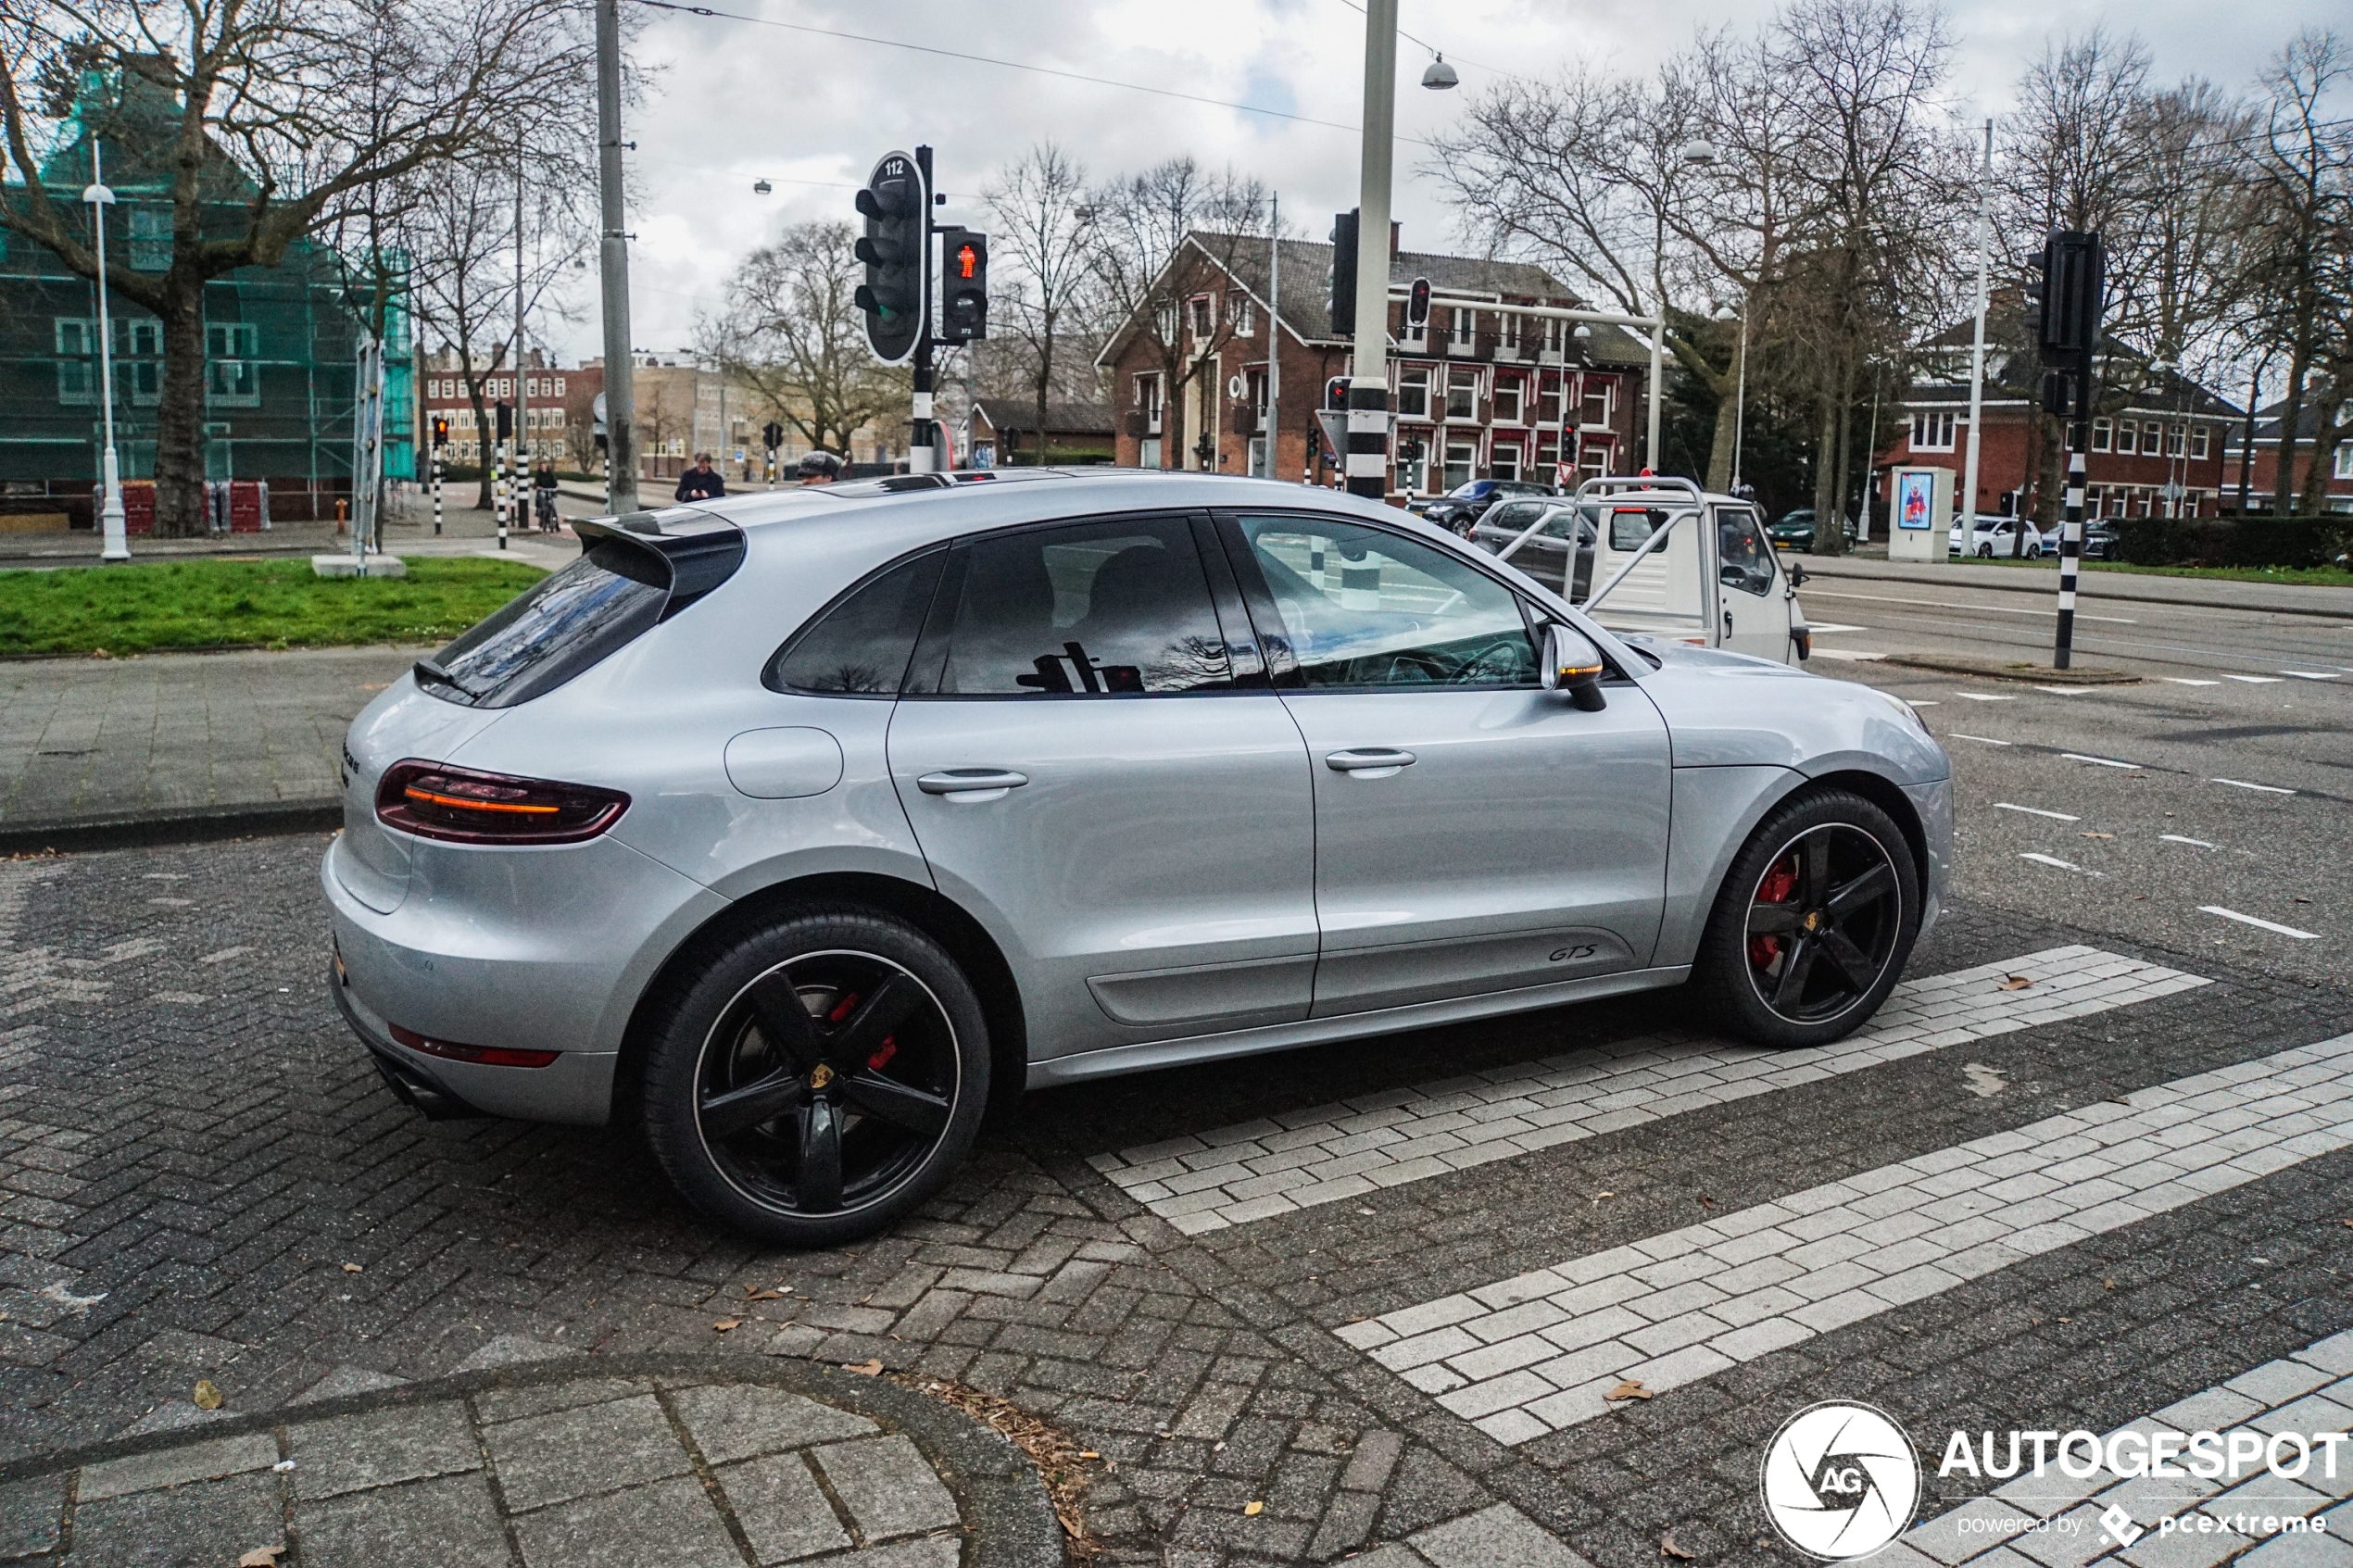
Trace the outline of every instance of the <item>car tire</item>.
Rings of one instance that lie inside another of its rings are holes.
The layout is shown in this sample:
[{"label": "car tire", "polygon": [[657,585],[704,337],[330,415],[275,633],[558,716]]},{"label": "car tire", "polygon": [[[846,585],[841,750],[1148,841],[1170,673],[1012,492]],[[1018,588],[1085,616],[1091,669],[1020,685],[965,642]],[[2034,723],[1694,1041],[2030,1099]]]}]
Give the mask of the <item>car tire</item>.
[{"label": "car tire", "polygon": [[1994,550],[1990,544],[1979,546],[1977,552],[1979,558],[1993,559]]},{"label": "car tire", "polygon": [[2040,559],[2044,553],[2043,547],[2038,544],[2029,544],[2025,553],[2027,559]]},{"label": "car tire", "polygon": [[1918,869],[1903,833],[1883,809],[1851,791],[1824,787],[1802,793],[1770,810],[1736,856],[1717,897],[1692,971],[1691,985],[1696,999],[1722,1030],[1756,1044],[1775,1047],[1816,1047],[1845,1036],[1870,1018],[1899,979],[1918,934],[1921,902]]},{"label": "car tire", "polygon": [[715,941],[667,985],[647,1021],[642,1097],[645,1131],[655,1156],[682,1195],[699,1210],[739,1233],[799,1250],[836,1245],[883,1230],[939,1190],[969,1155],[989,1098],[990,1047],[985,1018],[973,986],[945,948],[911,923],[873,909],[836,906],[793,909]]}]

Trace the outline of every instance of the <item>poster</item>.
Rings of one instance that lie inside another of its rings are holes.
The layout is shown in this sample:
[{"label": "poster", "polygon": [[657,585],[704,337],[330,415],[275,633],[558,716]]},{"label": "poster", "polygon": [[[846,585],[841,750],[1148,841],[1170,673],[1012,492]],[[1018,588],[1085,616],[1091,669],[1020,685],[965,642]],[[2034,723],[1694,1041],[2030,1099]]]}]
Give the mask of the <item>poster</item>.
[{"label": "poster", "polygon": [[1896,477],[1896,515],[1899,528],[1909,530],[1930,530],[1933,521],[1933,476],[1931,472],[1921,470],[1898,471]]}]

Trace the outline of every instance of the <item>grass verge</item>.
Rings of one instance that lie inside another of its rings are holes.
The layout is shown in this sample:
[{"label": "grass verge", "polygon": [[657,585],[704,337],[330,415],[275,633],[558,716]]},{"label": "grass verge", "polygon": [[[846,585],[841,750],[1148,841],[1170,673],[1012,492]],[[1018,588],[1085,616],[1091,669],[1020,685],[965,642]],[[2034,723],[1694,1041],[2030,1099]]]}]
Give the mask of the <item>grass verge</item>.
[{"label": "grass verge", "polygon": [[283,647],[443,643],[492,612],[544,575],[526,563],[470,558],[411,558],[404,579],[321,579],[307,558],[258,561],[168,561],[72,570],[0,571],[0,656],[71,656],[242,646]]},{"label": "grass verge", "polygon": [[[2142,565],[2085,558],[2081,564],[2085,571],[2107,571],[2140,575],[2316,586],[2353,587],[2353,571],[2334,566],[2308,568],[2269,567],[2213,567]],[[1974,559],[1969,564],[1988,564],[2056,570],[2057,558],[2055,555],[2035,561],[1996,557],[1991,560]]]}]

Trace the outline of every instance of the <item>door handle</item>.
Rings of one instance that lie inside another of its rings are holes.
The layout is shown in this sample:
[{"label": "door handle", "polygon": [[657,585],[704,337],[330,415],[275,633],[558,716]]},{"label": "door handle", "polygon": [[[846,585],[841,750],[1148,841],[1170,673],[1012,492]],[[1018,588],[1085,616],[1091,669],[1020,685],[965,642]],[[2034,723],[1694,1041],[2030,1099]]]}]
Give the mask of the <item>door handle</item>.
[{"label": "door handle", "polygon": [[980,768],[960,768],[922,774],[916,781],[919,790],[929,795],[952,797],[987,793],[995,796],[1030,782],[1026,774],[1007,770]]},{"label": "door handle", "polygon": [[1723,635],[1728,638],[1733,634],[1733,618],[1730,610],[1725,610],[1723,614]]},{"label": "door handle", "polygon": [[1328,768],[1341,772],[1360,772],[1377,776],[1388,776],[1416,762],[1415,753],[1399,748],[1367,747],[1346,749],[1328,754],[1325,759]]}]

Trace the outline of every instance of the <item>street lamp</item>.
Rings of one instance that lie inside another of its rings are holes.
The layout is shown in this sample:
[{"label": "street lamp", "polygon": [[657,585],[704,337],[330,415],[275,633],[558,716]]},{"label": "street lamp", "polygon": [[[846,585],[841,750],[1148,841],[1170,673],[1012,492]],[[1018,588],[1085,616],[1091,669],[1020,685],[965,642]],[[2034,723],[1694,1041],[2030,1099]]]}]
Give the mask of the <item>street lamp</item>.
[{"label": "street lamp", "polygon": [[1440,52],[1422,75],[1421,84],[1424,88],[1438,91],[1451,90],[1460,84],[1459,73],[1444,60],[1443,55]]},{"label": "street lamp", "polygon": [[111,336],[107,279],[106,211],[117,200],[113,192],[103,182],[101,143],[94,133],[91,138],[94,181],[82,193],[82,199],[91,206],[95,236],[97,317],[102,387],[104,443],[103,450],[102,562],[119,562],[130,560],[114,427],[114,403],[111,370]]},{"label": "street lamp", "polygon": [[1734,439],[1730,468],[1730,493],[1736,495],[1741,495],[1743,441],[1744,429],[1744,405],[1745,364],[1748,338],[1745,301],[1737,311],[1729,303],[1719,305],[1713,318],[1719,321],[1730,321],[1737,317],[1740,323],[1740,334],[1736,363],[1736,411]]}]

